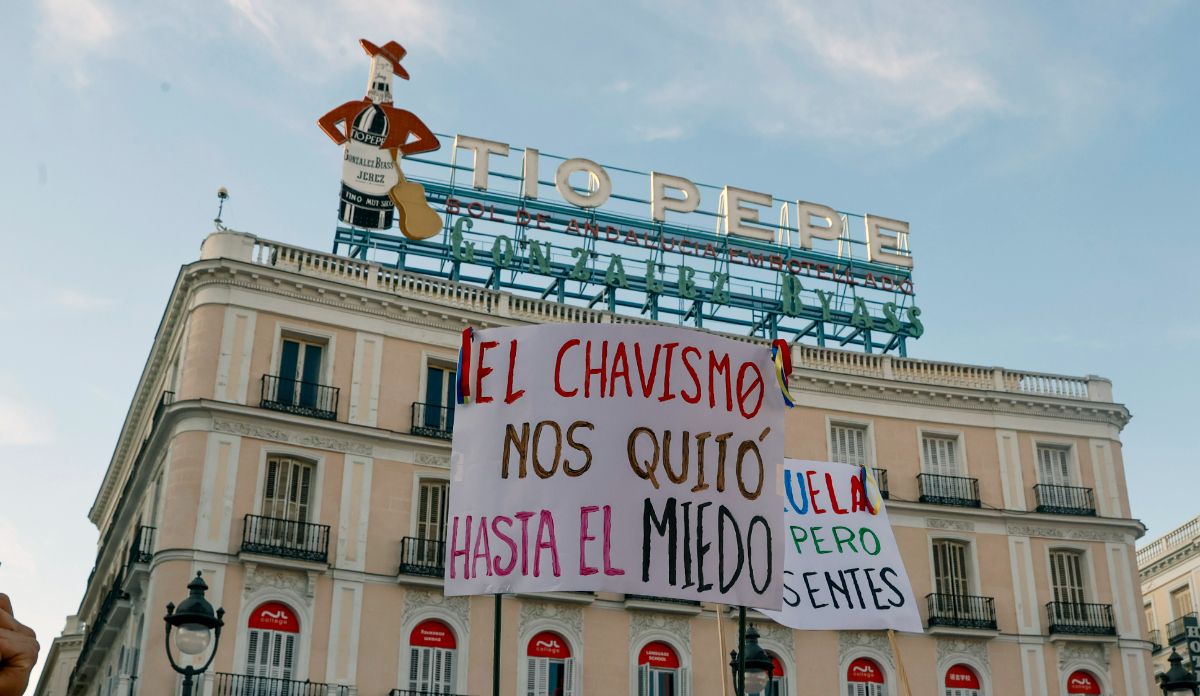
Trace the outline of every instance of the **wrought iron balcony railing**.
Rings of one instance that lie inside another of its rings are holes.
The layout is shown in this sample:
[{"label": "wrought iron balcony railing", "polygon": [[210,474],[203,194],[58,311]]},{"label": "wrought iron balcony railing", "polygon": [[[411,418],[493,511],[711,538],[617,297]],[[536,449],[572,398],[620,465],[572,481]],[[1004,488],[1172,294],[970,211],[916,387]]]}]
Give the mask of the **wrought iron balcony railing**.
[{"label": "wrought iron balcony railing", "polygon": [[260,406],[264,408],[328,420],[336,420],[340,388],[274,375],[263,375],[261,389]]},{"label": "wrought iron balcony railing", "polygon": [[452,693],[448,691],[436,689],[432,690],[420,690],[392,689],[387,696],[462,696],[464,695]]},{"label": "wrought iron balcony railing", "polygon": [[454,422],[454,409],[442,405],[417,402],[413,402],[412,407],[412,418],[410,432],[415,435],[451,440]]},{"label": "wrought iron balcony railing", "polygon": [[1160,652],[1164,646],[1161,637],[1161,631],[1157,629],[1152,629],[1148,632],[1147,639],[1151,644],[1153,654]]},{"label": "wrought iron balcony railing", "polygon": [[323,563],[328,561],[329,526],[291,520],[253,515],[245,516],[241,551]]},{"label": "wrought iron balcony railing", "polygon": [[211,677],[213,685],[212,696],[349,696],[349,686],[307,681],[301,681],[250,675],[216,672]]},{"label": "wrought iron balcony railing", "polygon": [[1071,515],[1092,516],[1096,515],[1093,490],[1089,488],[1059,485],[1043,484],[1035,484],[1036,512]]},{"label": "wrought iron balcony railing", "polygon": [[876,468],[872,468],[872,473],[879,488],[880,494],[883,499],[889,499],[888,476],[888,471],[883,468]]},{"label": "wrought iron balcony railing", "polygon": [[129,551],[129,556],[127,562],[127,568],[136,564],[145,564],[149,563],[153,555],[154,543],[156,528],[144,525],[139,527],[133,538]]},{"label": "wrought iron balcony railing", "polygon": [[654,602],[683,605],[688,606],[700,606],[701,602],[694,600],[690,600],[674,598],[668,598],[644,595],[632,594],[626,594],[624,599],[628,600]]},{"label": "wrought iron balcony railing", "polygon": [[1050,602],[1046,606],[1050,634],[1099,635],[1117,635],[1111,605],[1106,604],[1084,603]]},{"label": "wrought iron balcony railing", "polygon": [[1193,619],[1197,618],[1197,612],[1190,612],[1168,623],[1166,628],[1167,644],[1172,645],[1186,641],[1186,633],[1185,620],[1189,618]]},{"label": "wrought iron balcony railing", "polygon": [[404,537],[401,541],[401,562],[399,568],[399,574],[414,575],[439,578],[444,577],[445,542],[431,539],[412,537]]},{"label": "wrought iron balcony railing", "polygon": [[923,473],[918,475],[919,491],[919,502],[968,507],[981,507],[979,492],[978,480],[974,478]]},{"label": "wrought iron balcony railing", "polygon": [[997,622],[993,597],[933,593],[926,596],[929,627],[947,627],[992,630],[997,630]]}]

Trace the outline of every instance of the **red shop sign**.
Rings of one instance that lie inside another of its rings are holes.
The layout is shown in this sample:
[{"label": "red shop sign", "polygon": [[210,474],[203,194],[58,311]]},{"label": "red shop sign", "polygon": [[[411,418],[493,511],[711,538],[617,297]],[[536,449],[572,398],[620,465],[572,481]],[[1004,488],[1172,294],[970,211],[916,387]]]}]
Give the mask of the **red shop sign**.
[{"label": "red shop sign", "polygon": [[980,689],[980,682],[975,672],[970,668],[962,664],[958,664],[953,666],[946,672],[945,683],[946,688],[967,689]]},{"label": "red shop sign", "polygon": [[1099,695],[1102,693],[1098,682],[1094,676],[1088,672],[1081,670],[1077,670],[1070,675],[1067,681],[1067,693],[1073,695],[1077,694],[1086,695]]},{"label": "red shop sign", "polygon": [[272,630],[298,634],[300,630],[299,622],[292,610],[287,606],[278,602],[268,602],[261,605],[252,612],[249,619],[248,628]]},{"label": "red shop sign", "polygon": [[861,657],[854,660],[848,668],[847,677],[848,682],[853,683],[884,683],[884,677],[882,672],[877,663],[870,659]]},{"label": "red shop sign", "polygon": [[775,678],[782,677],[785,673],[783,664],[775,655],[771,655],[772,664],[773,666],[772,677]]},{"label": "red shop sign", "polygon": [[549,631],[544,631],[532,637],[527,647],[527,656],[532,657],[540,657],[556,659],[565,659],[571,656],[569,647],[564,639],[557,634]]},{"label": "red shop sign", "polygon": [[638,664],[663,669],[677,669],[681,666],[675,650],[665,643],[658,641],[648,643],[642,648],[638,658]]},{"label": "red shop sign", "polygon": [[456,649],[456,640],[453,633],[447,625],[438,620],[426,620],[416,626],[410,635],[409,644],[414,647],[429,647],[447,649]]}]

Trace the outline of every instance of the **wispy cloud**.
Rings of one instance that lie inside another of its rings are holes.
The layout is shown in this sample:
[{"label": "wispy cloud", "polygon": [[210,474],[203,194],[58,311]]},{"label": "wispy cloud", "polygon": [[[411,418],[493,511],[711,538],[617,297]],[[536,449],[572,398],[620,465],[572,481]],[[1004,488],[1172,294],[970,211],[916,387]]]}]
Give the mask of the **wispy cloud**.
[{"label": "wispy cloud", "polygon": [[51,298],[53,305],[67,309],[81,311],[93,311],[107,308],[112,306],[113,302],[111,298],[90,294],[71,288],[58,290]]},{"label": "wispy cloud", "polygon": [[647,142],[677,140],[685,137],[685,131],[681,125],[669,125],[652,127],[648,126],[637,126],[634,130],[640,140]]},{"label": "wispy cloud", "polygon": [[45,444],[51,440],[52,430],[48,418],[37,409],[12,397],[0,395],[0,446],[21,446]]},{"label": "wispy cloud", "polygon": [[81,56],[102,51],[108,47],[118,34],[118,19],[114,10],[101,0],[41,0],[42,20],[38,32],[37,41],[39,53],[45,56],[59,56],[64,63],[72,66],[71,73],[76,84],[86,84],[87,77]]}]

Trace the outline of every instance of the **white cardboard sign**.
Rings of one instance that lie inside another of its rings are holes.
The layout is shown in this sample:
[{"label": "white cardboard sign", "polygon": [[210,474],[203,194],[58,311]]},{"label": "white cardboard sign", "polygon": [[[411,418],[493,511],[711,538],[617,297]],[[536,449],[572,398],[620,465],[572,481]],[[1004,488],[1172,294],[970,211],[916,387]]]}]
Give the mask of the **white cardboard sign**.
[{"label": "white cardboard sign", "polygon": [[783,585],[784,504],[776,484],[783,459],[783,403],[767,347],[684,329],[630,325],[569,324],[478,330],[461,361],[471,400],[455,409],[445,581],[446,595],[573,590],[599,590],[779,609]]},{"label": "white cardboard sign", "polygon": [[873,479],[863,480],[861,467],[846,464],[786,459],[783,468],[785,516],[785,584],[782,610],[764,612],[777,622],[792,628],[809,630],[888,629],[923,632],[919,610],[884,507]]}]

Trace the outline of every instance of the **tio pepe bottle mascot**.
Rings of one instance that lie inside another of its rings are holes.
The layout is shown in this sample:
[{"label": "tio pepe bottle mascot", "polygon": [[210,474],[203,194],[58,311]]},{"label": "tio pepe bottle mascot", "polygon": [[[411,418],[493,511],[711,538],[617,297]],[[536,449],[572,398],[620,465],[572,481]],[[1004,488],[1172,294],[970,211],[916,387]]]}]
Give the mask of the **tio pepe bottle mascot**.
[{"label": "tio pepe bottle mascot", "polygon": [[425,201],[423,186],[405,179],[400,169],[397,152],[408,155],[436,150],[441,146],[435,135],[414,113],[392,106],[392,74],[407,80],[410,76],[400,62],[407,51],[393,40],[380,47],[362,38],[360,44],[372,60],[370,79],[364,99],[347,102],[333,109],[318,120],[318,125],[336,143],[344,146],[344,154],[339,218],[346,224],[369,229],[387,229],[392,226],[394,206],[399,212],[399,227],[407,238],[424,240],[441,230],[441,218]]}]

